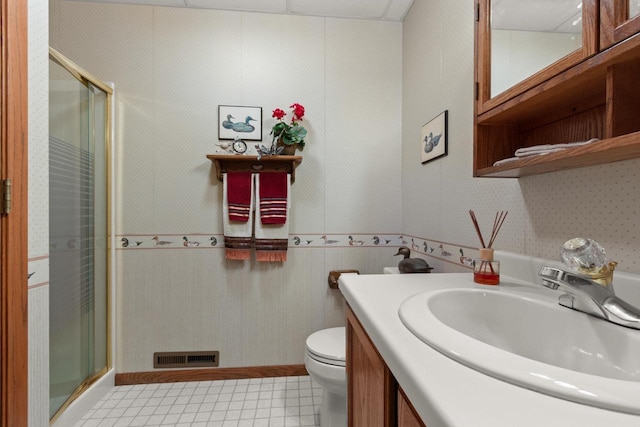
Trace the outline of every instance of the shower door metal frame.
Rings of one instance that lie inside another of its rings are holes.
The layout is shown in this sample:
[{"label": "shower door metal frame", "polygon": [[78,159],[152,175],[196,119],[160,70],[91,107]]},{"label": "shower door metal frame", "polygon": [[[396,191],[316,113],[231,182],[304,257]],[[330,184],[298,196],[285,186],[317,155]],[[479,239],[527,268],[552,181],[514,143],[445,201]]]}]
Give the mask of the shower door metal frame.
[{"label": "shower door metal frame", "polygon": [[28,109],[27,86],[28,81],[27,46],[27,2],[22,0],[0,0],[0,179],[12,179],[12,208],[10,213],[0,215],[0,427],[26,426],[28,422],[28,307],[27,263],[28,255],[27,222],[28,215],[27,204],[27,185]]},{"label": "shower door metal frame", "polygon": [[73,62],[54,49],[49,46],[49,59],[60,65],[77,79],[88,87],[92,86],[106,93],[106,104],[105,108],[106,120],[104,137],[106,142],[105,152],[106,156],[105,160],[107,177],[106,184],[107,212],[106,218],[107,228],[106,232],[107,240],[107,261],[106,265],[107,277],[106,305],[107,321],[106,366],[100,371],[83,382],[51,418],[49,422],[54,422],[66,409],[69,405],[92,385],[106,374],[112,366],[112,305],[111,294],[112,279],[111,275],[113,262],[111,254],[112,244],[112,232],[111,228],[112,220],[112,182],[111,171],[112,159],[111,146],[113,89],[98,78]]}]

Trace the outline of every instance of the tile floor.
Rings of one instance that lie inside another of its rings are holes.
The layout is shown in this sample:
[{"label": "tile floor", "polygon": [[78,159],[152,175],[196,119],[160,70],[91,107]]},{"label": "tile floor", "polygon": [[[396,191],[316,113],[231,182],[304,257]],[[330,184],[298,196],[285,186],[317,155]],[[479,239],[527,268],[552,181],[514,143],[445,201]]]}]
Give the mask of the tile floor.
[{"label": "tile floor", "polygon": [[319,426],[318,411],[322,396],[322,389],[307,376],[270,378],[154,384],[115,387],[105,397],[95,405],[75,427],[156,426],[199,427],[266,427]]}]

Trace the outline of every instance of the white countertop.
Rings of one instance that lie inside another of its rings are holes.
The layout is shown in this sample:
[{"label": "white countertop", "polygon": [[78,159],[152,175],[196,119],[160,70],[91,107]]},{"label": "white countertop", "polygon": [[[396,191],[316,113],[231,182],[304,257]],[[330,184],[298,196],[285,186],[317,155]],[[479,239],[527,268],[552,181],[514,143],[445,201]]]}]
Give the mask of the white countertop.
[{"label": "white countertop", "polygon": [[[398,315],[398,310],[402,302],[411,296],[424,291],[456,287],[486,287],[473,283],[471,272],[457,274],[381,275],[343,275],[340,280],[340,289],[400,385],[428,427],[519,427],[564,426],[599,427],[603,426],[640,427],[640,417],[596,408],[552,397],[498,380],[464,366],[433,349],[411,333],[403,324]],[[500,287],[523,286],[523,282],[502,275]]]}]

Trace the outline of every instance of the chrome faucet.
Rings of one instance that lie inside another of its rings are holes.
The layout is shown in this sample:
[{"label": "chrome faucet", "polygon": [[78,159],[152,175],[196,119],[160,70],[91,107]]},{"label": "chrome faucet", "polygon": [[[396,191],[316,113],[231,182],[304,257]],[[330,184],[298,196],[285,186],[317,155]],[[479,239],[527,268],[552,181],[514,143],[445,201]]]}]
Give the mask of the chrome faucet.
[{"label": "chrome faucet", "polygon": [[612,262],[607,265],[610,269],[610,275],[605,278],[599,277],[595,278],[565,271],[558,268],[543,266],[539,273],[543,285],[554,290],[560,289],[566,293],[559,296],[559,304],[606,320],[613,323],[635,329],[640,329],[640,310],[616,296],[613,289],[612,282],[613,270],[616,264]]}]

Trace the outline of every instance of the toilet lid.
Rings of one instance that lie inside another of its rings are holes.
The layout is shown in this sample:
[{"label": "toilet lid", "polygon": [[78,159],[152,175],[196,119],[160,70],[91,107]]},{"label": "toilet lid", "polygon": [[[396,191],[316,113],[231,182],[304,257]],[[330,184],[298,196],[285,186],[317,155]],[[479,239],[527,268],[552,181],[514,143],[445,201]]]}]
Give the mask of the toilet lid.
[{"label": "toilet lid", "polygon": [[306,341],[306,348],[310,357],[320,362],[340,366],[345,366],[346,356],[346,331],[345,327],[337,327],[318,331],[310,335]]}]

